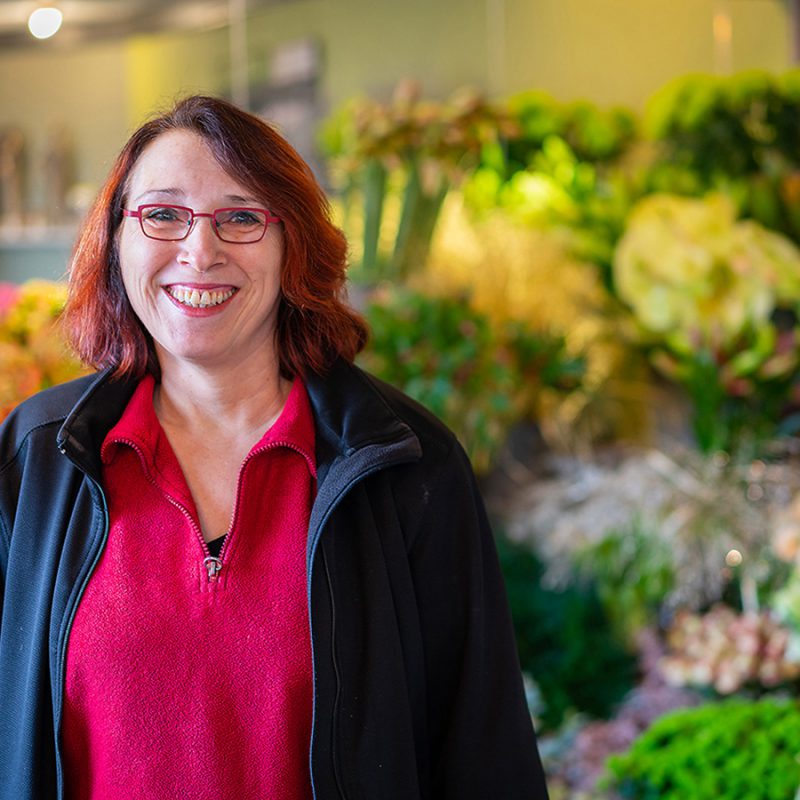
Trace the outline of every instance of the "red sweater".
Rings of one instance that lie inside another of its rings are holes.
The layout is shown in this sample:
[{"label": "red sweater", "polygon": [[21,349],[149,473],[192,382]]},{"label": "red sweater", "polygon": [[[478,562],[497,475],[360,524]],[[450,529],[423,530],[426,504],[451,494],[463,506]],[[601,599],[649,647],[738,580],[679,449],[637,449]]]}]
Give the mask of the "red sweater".
[{"label": "red sweater", "polygon": [[196,509],[179,465],[152,407],[153,378],[143,379],[119,422],[108,434],[102,450],[110,519],[108,542],[77,610],[67,652],[64,717],[62,730],[67,796],[76,800],[250,800],[305,800],[311,796],[308,761],[312,710],[312,674],[305,563],[308,520],[315,489],[314,426],[303,382],[296,380],[282,414],[251,451],[240,469],[234,517],[218,563],[203,563],[209,555],[198,526]]}]

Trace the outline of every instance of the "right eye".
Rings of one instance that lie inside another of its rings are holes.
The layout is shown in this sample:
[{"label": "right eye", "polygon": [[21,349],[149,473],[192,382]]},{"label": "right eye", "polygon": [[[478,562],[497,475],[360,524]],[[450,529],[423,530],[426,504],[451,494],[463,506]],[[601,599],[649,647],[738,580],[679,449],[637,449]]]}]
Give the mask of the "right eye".
[{"label": "right eye", "polygon": [[143,211],[143,216],[146,221],[153,223],[165,223],[186,222],[189,216],[185,211],[168,206],[162,206],[160,207],[149,207]]}]

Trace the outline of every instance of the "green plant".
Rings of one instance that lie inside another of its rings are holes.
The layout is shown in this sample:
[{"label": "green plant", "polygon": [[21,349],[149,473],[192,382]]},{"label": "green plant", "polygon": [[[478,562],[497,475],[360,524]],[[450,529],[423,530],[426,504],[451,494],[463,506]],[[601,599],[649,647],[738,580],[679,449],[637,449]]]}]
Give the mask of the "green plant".
[{"label": "green plant", "polygon": [[684,76],[667,84],[650,99],[645,117],[645,127],[659,145],[660,153],[650,172],[650,182],[655,190],[694,194],[701,194],[711,189],[721,190],[736,200],[741,213],[797,240],[800,236],[800,212],[797,207],[800,188],[800,159],[796,145],[800,130],[800,71],[795,69],[777,77],[759,70],[723,77],[698,74]]},{"label": "green plant", "polygon": [[545,567],[532,551],[500,537],[497,544],[516,633],[520,659],[523,669],[532,675],[540,691],[543,704],[539,719],[543,730],[557,729],[571,711],[583,712],[595,717],[607,718],[633,685],[636,674],[636,659],[618,639],[593,586],[585,582],[560,589],[546,589],[541,585]]},{"label": "green plant", "polygon": [[[404,278],[424,268],[441,208],[449,189],[476,165],[482,147],[510,129],[511,123],[504,110],[488,102],[477,92],[466,89],[458,91],[445,103],[422,101],[417,83],[405,81],[400,83],[390,103],[384,104],[368,99],[354,100],[335,113],[323,127],[320,139],[344,197],[346,228],[353,206],[360,207],[363,217],[360,271],[364,278],[374,280],[383,277]],[[387,200],[392,191],[401,195],[399,220],[394,231],[391,253],[383,252],[382,245],[387,225],[385,210]]]},{"label": "green plant", "polygon": [[517,125],[511,134],[504,138],[505,158],[490,146],[484,149],[483,162],[503,169],[507,178],[515,172],[529,168],[548,140],[556,136],[565,143],[581,162],[595,164],[611,162],[620,157],[632,143],[636,135],[636,119],[632,112],[623,108],[602,109],[587,101],[563,103],[542,91],[526,91],[511,97],[508,102],[508,111]]},{"label": "green plant", "polygon": [[507,107],[516,126],[516,133],[483,147],[480,167],[466,181],[464,193],[467,204],[476,212],[486,212],[498,207],[520,221],[554,229],[564,236],[573,255],[597,265],[608,288],[612,288],[610,267],[615,243],[622,233],[628,209],[641,190],[635,178],[617,167],[636,139],[636,122],[632,113],[624,109],[601,109],[587,102],[564,104],[541,92],[527,92],[510,99]]},{"label": "green plant", "polygon": [[371,328],[371,340],[360,360],[364,366],[379,377],[397,386],[427,407],[453,429],[465,447],[477,471],[484,471],[501,445],[511,425],[532,411],[538,390],[544,385],[568,391],[580,380],[582,360],[565,356],[563,340],[539,336],[515,321],[499,326],[492,325],[486,316],[472,308],[467,297],[436,297],[408,289],[384,286],[374,294],[365,311]]},{"label": "green plant", "polygon": [[610,531],[599,540],[577,551],[574,557],[579,573],[596,584],[599,597],[616,630],[625,641],[634,642],[638,633],[644,628],[658,625],[660,610],[676,584],[677,579],[672,549],[665,539],[635,521],[628,529]]},{"label": "green plant", "polygon": [[611,757],[607,763],[609,774],[605,783],[626,800],[780,800],[793,800],[800,785],[800,706],[793,700],[764,699],[757,702],[733,700],[670,713],[659,719],[637,739],[627,753]]}]

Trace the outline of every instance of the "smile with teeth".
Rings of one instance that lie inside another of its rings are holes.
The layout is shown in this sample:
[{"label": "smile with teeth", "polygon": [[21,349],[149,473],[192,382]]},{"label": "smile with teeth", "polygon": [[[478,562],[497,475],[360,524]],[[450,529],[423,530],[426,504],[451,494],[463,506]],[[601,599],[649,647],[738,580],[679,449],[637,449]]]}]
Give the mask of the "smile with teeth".
[{"label": "smile with teeth", "polygon": [[167,292],[176,300],[180,303],[195,308],[206,308],[222,304],[229,299],[235,294],[236,289],[222,290],[199,290],[195,288],[186,288],[171,286],[166,288]]}]

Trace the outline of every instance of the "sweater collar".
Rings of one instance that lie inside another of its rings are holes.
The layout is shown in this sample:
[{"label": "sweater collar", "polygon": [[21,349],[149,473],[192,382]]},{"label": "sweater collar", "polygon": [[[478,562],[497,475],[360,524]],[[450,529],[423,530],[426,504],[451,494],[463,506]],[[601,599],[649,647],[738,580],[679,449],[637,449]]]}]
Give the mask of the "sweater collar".
[{"label": "sweater collar", "polygon": [[[140,381],[119,420],[107,434],[102,445],[101,454],[103,463],[107,465],[112,461],[119,446],[130,446],[139,453],[146,471],[158,471],[162,479],[172,485],[183,486],[182,475],[167,438],[155,411],[153,400],[155,381],[152,375],[147,375]],[[283,408],[277,419],[253,446],[250,453],[273,446],[285,446],[299,452],[305,460],[312,476],[316,478],[314,422],[307,395],[302,381],[295,378]],[[163,473],[166,467],[172,467],[167,474]]]},{"label": "sweater collar", "polygon": [[[367,445],[394,444],[406,451],[409,458],[418,458],[421,453],[420,443],[408,424],[400,418],[390,406],[372,378],[353,365],[340,360],[324,375],[309,374],[305,381],[316,429],[316,461],[318,469],[341,457],[347,458]],[[98,374],[72,409],[59,431],[57,442],[59,448],[92,477],[99,480],[102,472],[101,447],[108,433],[121,417],[139,381],[114,379],[110,369]]]}]

